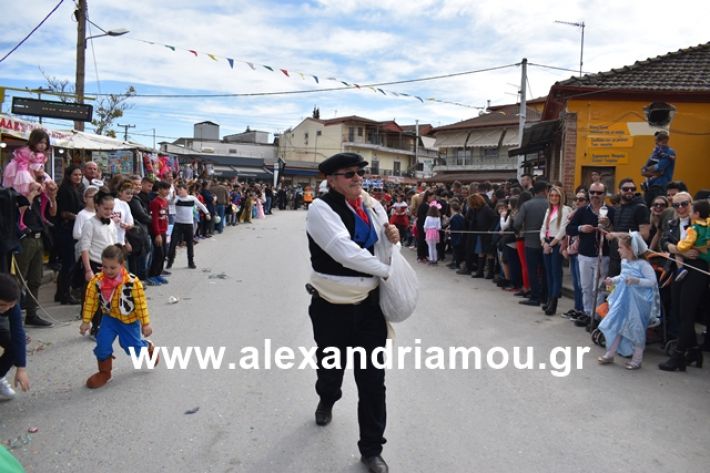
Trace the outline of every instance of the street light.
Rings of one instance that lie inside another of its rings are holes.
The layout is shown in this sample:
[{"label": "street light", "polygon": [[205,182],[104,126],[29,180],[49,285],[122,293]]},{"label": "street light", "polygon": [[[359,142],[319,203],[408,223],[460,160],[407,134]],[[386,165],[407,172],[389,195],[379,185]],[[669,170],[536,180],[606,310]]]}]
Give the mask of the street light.
[{"label": "street light", "polygon": [[[77,23],[76,69],[75,93],[77,103],[84,103],[85,64],[85,52],[87,40],[104,36],[120,36],[130,32],[122,28],[107,31],[87,19],[87,0],[77,0],[77,7],[74,13]],[[88,21],[104,33],[103,34],[86,37],[86,22]],[[79,131],[84,131],[84,122],[80,121],[74,121],[74,128]]]},{"label": "street light", "polygon": [[581,43],[580,62],[580,66],[579,73],[581,78],[583,71],[583,61],[584,39],[584,35],[585,25],[584,21],[578,22],[571,22],[555,20],[554,22],[560,24],[565,24],[571,26],[577,27],[581,29]]}]

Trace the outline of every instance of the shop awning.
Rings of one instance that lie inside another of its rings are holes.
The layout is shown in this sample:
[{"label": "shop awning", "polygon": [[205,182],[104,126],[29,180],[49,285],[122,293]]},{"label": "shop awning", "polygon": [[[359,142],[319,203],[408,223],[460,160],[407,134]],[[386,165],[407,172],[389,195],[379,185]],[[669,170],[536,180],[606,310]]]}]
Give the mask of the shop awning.
[{"label": "shop awning", "polygon": [[491,129],[487,130],[474,130],[470,131],[466,144],[467,148],[479,147],[494,148],[498,147],[503,130],[499,129]]},{"label": "shop awning", "polygon": [[554,139],[560,128],[561,124],[561,120],[550,120],[536,123],[525,127],[523,134],[523,138],[520,147],[509,150],[508,155],[515,156],[528,154],[540,151],[546,148]]},{"label": "shop awning", "polygon": [[435,147],[440,149],[443,148],[463,148],[486,147],[498,147],[502,131],[501,129],[472,129],[470,130],[451,132],[443,132],[437,133],[436,138]]},{"label": "shop awning", "polygon": [[435,147],[440,149],[443,148],[464,148],[469,131],[458,131],[456,132],[441,132],[436,134],[436,138]]},{"label": "shop awning", "polygon": [[513,146],[517,147],[519,143],[519,137],[518,128],[509,128],[505,130],[505,134],[502,141],[501,146],[506,147]]}]

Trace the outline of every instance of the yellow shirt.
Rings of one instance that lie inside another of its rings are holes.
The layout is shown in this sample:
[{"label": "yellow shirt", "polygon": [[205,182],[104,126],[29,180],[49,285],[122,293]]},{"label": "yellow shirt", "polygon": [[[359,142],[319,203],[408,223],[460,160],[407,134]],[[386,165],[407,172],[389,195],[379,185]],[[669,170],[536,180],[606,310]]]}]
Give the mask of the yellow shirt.
[{"label": "yellow shirt", "polygon": [[86,323],[90,322],[93,316],[100,307],[104,315],[112,316],[127,325],[140,319],[141,325],[148,325],[150,321],[144,289],[140,280],[135,276],[122,269],[124,281],[115,288],[110,301],[104,300],[100,290],[102,282],[105,276],[101,272],[95,275],[89,282],[87,286],[82,314],[82,321]]}]

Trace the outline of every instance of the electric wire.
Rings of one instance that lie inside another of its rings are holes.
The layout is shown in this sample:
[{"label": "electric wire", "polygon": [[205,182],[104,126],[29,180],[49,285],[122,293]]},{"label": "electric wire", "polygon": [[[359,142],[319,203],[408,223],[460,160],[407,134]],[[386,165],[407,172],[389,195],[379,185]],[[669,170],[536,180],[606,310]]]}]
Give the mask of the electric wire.
[{"label": "electric wire", "polygon": [[33,35],[50,17],[61,5],[65,0],[60,0],[58,4],[51,10],[39,24],[32,29],[28,35],[23,38],[23,39],[0,59],[0,64],[6,59],[13,53]]}]

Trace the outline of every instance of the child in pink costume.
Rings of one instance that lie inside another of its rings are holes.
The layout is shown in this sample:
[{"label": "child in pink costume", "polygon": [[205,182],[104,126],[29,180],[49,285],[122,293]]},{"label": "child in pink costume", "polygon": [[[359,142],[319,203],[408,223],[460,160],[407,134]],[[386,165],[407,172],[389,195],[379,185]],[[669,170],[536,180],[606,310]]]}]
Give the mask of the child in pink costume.
[{"label": "child in pink costume", "polygon": [[[44,168],[47,159],[44,153],[49,147],[49,136],[43,129],[36,129],[31,132],[27,146],[15,150],[12,161],[6,166],[3,176],[2,186],[12,188],[22,195],[28,197],[37,186],[41,186],[41,219],[46,223],[45,213],[49,200],[46,193],[47,187],[55,184]],[[28,206],[21,206],[19,210],[19,230],[23,232],[26,228],[24,222],[24,215]]]}]

